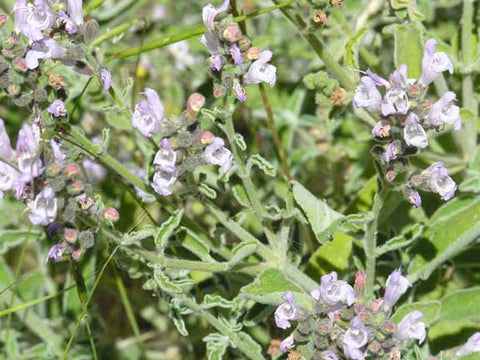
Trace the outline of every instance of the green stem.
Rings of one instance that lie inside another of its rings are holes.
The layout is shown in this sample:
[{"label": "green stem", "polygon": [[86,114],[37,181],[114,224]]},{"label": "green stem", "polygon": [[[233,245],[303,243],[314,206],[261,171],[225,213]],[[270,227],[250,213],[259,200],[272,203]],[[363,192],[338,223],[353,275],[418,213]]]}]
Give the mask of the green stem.
[{"label": "green stem", "polygon": [[387,188],[383,187],[381,188],[379,183],[377,194],[375,194],[373,206],[369,216],[369,220],[367,224],[364,246],[364,250],[366,258],[366,273],[365,294],[367,299],[371,298],[374,293],[376,262],[377,235],[378,229],[378,221],[386,198],[388,194]]},{"label": "green stem", "polygon": [[[289,19],[292,24],[296,26],[301,35],[305,38],[310,45],[324,63],[326,67],[332,71],[338,79],[342,86],[347,90],[352,91],[355,89],[355,85],[351,79],[349,74],[334,58],[328,51],[316,35],[307,28],[307,24],[304,20],[297,16],[294,16],[285,8],[280,9],[284,15]],[[272,0],[275,4],[279,4],[279,0]]]},{"label": "green stem", "polygon": [[260,222],[262,222],[262,218],[264,213],[264,210],[257,193],[248,171],[245,163],[236,145],[235,138],[235,131],[233,123],[232,114],[229,114],[225,119],[225,132],[229,142],[234,158],[235,162],[239,169],[239,174],[252,207]]},{"label": "green stem", "polygon": [[108,40],[127,31],[132,26],[136,25],[142,21],[142,19],[136,18],[132,20],[117,26],[109,31],[100,36],[95,39],[91,45],[89,50],[90,50],[94,47],[97,46],[103,42]]},{"label": "green stem", "polygon": [[[87,307],[87,292],[85,283],[83,275],[79,266],[76,261],[72,260],[71,263],[72,267],[72,271],[77,288],[77,292],[80,300],[83,305]],[[94,340],[90,325],[90,320],[87,312],[85,320],[87,332],[89,339],[92,351],[93,359],[98,359],[96,351],[95,341]]]},{"label": "green stem", "polygon": [[[197,25],[192,28],[185,30],[173,35],[164,37],[164,38],[150,42],[144,45],[121,51],[112,55],[108,60],[125,58],[133,56],[156,49],[161,48],[174,43],[202,35],[207,29],[202,25]],[[285,8],[298,0],[288,0],[271,7],[254,12],[249,14],[236,17],[233,20],[237,22],[243,22],[247,20],[252,19],[271,12],[275,10]]]}]

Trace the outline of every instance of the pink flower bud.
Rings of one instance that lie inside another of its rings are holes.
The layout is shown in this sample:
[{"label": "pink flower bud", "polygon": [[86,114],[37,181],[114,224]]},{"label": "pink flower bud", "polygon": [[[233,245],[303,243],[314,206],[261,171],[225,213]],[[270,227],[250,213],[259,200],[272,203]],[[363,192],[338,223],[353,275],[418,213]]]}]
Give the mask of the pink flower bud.
[{"label": "pink flower bud", "polygon": [[21,58],[17,58],[13,61],[14,69],[20,72],[25,72],[28,70],[26,64],[25,60]]},{"label": "pink flower bud", "polygon": [[214,138],[214,134],[210,132],[207,131],[200,134],[200,143],[203,145],[208,145],[212,143]]},{"label": "pink flower bud", "polygon": [[251,47],[251,42],[249,38],[243,37],[238,41],[238,45],[239,47],[242,51],[246,51],[247,49]]},{"label": "pink flower bud", "polygon": [[82,181],[76,181],[69,186],[68,186],[67,190],[68,194],[73,195],[78,195],[82,193],[84,191],[85,187]]},{"label": "pink flower bud", "polygon": [[198,93],[194,93],[189,96],[187,103],[187,112],[192,116],[196,116],[200,111],[205,104],[205,97],[202,95]]},{"label": "pink flower bud", "polygon": [[245,55],[246,59],[251,60],[255,60],[259,59],[260,55],[260,49],[257,47],[251,47],[246,51],[244,55]]},{"label": "pink flower bud", "polygon": [[2,13],[1,15],[0,13],[0,27],[4,25],[8,18],[8,16],[7,15]]},{"label": "pink flower bud", "polygon": [[7,89],[9,94],[12,95],[17,95],[21,90],[20,86],[16,84],[10,84]]},{"label": "pink flower bud", "polygon": [[221,85],[215,84],[214,87],[213,96],[216,98],[220,98],[225,96],[225,87]]},{"label": "pink flower bud", "polygon": [[73,244],[77,241],[77,235],[78,235],[76,230],[74,229],[66,229],[65,232],[65,239],[68,243]]},{"label": "pink flower bud", "polygon": [[74,260],[78,260],[81,255],[81,249],[79,248],[75,248],[72,253],[72,257]]},{"label": "pink flower bud", "polygon": [[79,165],[75,163],[74,163],[67,165],[64,170],[64,171],[67,176],[67,177],[72,178],[78,174],[79,174],[81,170]]},{"label": "pink flower bud", "polygon": [[112,207],[108,207],[104,212],[104,218],[112,222],[115,222],[119,220],[119,215],[118,211],[114,208]]},{"label": "pink flower bud", "polygon": [[224,39],[232,43],[238,41],[242,35],[238,25],[234,24],[229,26],[224,30],[223,35]]}]

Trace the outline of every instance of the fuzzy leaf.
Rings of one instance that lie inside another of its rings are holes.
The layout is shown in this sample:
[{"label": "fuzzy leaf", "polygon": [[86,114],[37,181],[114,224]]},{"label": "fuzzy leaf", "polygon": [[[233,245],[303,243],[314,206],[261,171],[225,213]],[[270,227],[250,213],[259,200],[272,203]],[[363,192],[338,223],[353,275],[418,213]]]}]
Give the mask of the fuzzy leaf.
[{"label": "fuzzy leaf", "polygon": [[422,30],[414,22],[409,24],[396,25],[394,31],[394,42],[395,46],[394,59],[395,65],[397,68],[402,64],[407,64],[408,78],[413,78],[418,79],[421,75],[421,64],[423,56],[423,37]]},{"label": "fuzzy leaf", "polygon": [[184,211],[183,209],[176,209],[173,213],[160,227],[156,237],[155,238],[155,243],[157,247],[161,249],[165,248],[168,240],[175,230],[179,225],[181,221]]},{"label": "fuzzy leaf", "polygon": [[445,321],[458,321],[470,319],[480,319],[480,287],[476,287],[474,288],[458,290],[448,295],[441,299],[441,305],[440,320]]},{"label": "fuzzy leaf", "polygon": [[275,166],[271,164],[271,163],[260,155],[258,154],[253,154],[249,159],[249,164],[250,166],[255,165],[263,171],[266,175],[271,177],[275,177],[277,173],[276,170]]}]

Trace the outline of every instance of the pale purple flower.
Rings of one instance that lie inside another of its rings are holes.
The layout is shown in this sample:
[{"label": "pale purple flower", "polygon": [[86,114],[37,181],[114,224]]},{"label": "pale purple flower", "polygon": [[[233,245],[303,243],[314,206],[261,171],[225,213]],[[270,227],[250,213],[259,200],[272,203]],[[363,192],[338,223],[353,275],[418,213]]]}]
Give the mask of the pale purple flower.
[{"label": "pale purple flower", "polygon": [[0,197],[3,197],[4,192],[15,190],[17,188],[20,175],[18,171],[9,165],[1,161],[0,162]]},{"label": "pale purple flower", "polygon": [[365,76],[361,78],[362,84],[356,88],[354,97],[353,98],[353,104],[354,108],[359,108],[364,107],[368,110],[373,113],[378,113],[381,111],[382,97],[379,91],[376,86],[376,83],[371,77]]},{"label": "pale purple flower", "polygon": [[50,186],[38,193],[34,201],[29,204],[30,211],[29,218],[31,222],[35,225],[41,225],[45,226],[48,225],[54,221],[57,215],[57,200],[55,197],[55,192]]},{"label": "pale purple flower", "polygon": [[399,299],[407,290],[411,285],[407,278],[401,275],[401,270],[397,269],[391,273],[387,279],[386,283],[385,292],[383,300],[382,307],[386,310],[391,309]]},{"label": "pale purple flower", "polygon": [[411,339],[417,339],[419,342],[419,344],[422,344],[426,337],[426,333],[425,324],[421,321],[420,321],[423,317],[423,312],[416,310],[410,313],[404,317],[398,326],[398,331],[395,335],[395,338],[400,341],[405,341]]},{"label": "pale purple flower", "polygon": [[215,137],[210,145],[205,148],[204,154],[204,158],[207,163],[211,165],[216,165],[220,166],[220,172],[225,173],[229,171],[232,165],[233,160],[233,156],[230,150],[225,147],[223,139]]},{"label": "pale purple flower", "polygon": [[59,99],[56,99],[47,109],[47,111],[55,117],[65,117],[68,113],[65,105],[63,101]]},{"label": "pale purple flower", "polygon": [[352,287],[345,281],[337,279],[337,272],[332,272],[330,274],[322,275],[321,280],[320,288],[316,289],[311,292],[311,296],[317,301],[321,301],[327,305],[331,307],[336,307],[341,306],[341,304],[345,303],[349,306],[353,305],[354,299],[354,291]]},{"label": "pale purple flower", "polygon": [[46,261],[50,260],[48,259],[52,259],[56,262],[62,261],[60,260],[62,259],[65,249],[65,247],[63,243],[59,243],[51,247],[47,254]]},{"label": "pale purple flower", "polygon": [[42,163],[38,153],[39,147],[39,135],[34,132],[36,132],[35,127],[24,124],[18,134],[17,144],[16,148],[18,165],[21,175],[21,181],[25,183],[42,174],[43,170]]},{"label": "pale purple flower", "polygon": [[259,58],[251,64],[249,69],[245,77],[245,83],[250,84],[258,84],[262,82],[269,84],[271,88],[275,85],[276,81],[276,74],[277,70],[276,67],[268,63],[273,57],[273,53],[269,50],[265,50],[260,53]]},{"label": "pale purple flower", "polygon": [[160,148],[156,154],[153,162],[157,170],[162,170],[168,172],[174,172],[176,167],[175,165],[177,157],[177,153],[173,150],[168,139],[164,138],[160,143]]},{"label": "pale purple flower", "polygon": [[245,89],[240,83],[238,80],[239,79],[234,79],[233,82],[233,86],[232,86],[236,97],[239,101],[243,102],[246,101],[247,98]]},{"label": "pale purple flower", "polygon": [[420,195],[417,191],[413,191],[409,194],[408,198],[409,202],[413,205],[413,208],[419,208],[421,205],[421,199]]},{"label": "pale purple flower", "polygon": [[112,76],[110,72],[107,68],[102,68],[100,71],[100,78],[104,89],[108,91],[111,88],[112,84]]},{"label": "pale purple flower", "polygon": [[17,0],[13,8],[14,18],[14,30],[16,34],[18,34],[22,31],[22,27],[23,27],[27,20],[27,0]]},{"label": "pale purple flower", "polygon": [[409,85],[409,81],[407,77],[407,67],[405,64],[401,64],[398,69],[397,69],[391,74],[390,79],[391,84],[394,88],[404,90],[408,89]]},{"label": "pale purple flower", "polygon": [[459,130],[461,126],[460,110],[458,106],[454,105],[454,101],[456,100],[456,95],[454,92],[448,91],[436,102],[432,106],[429,112],[427,119],[428,123],[435,126],[439,126],[443,124],[448,124],[453,125],[454,130]]},{"label": "pale purple flower", "polygon": [[200,37],[200,42],[206,46],[211,54],[214,55],[218,55],[220,44],[219,40],[214,34],[207,32]]},{"label": "pale purple flower", "polygon": [[171,187],[177,181],[177,176],[176,172],[173,172],[160,170],[160,171],[155,172],[153,179],[152,186],[155,191],[159,194],[164,196],[168,196],[172,194]]},{"label": "pale purple flower", "polygon": [[464,345],[456,352],[456,356],[461,357],[461,356],[465,356],[476,352],[480,353],[480,332],[476,332],[476,333],[472,335]]},{"label": "pale purple flower", "polygon": [[164,107],[158,95],[154,89],[146,88],[144,93],[147,99],[142,101],[136,105],[131,121],[133,127],[138,129],[144,136],[151,137],[152,135],[160,132],[162,128],[162,121],[164,118]]},{"label": "pale purple flower", "polygon": [[223,12],[225,12],[228,8],[230,0],[225,0],[221,7],[217,8],[216,8],[211,4],[206,5],[203,9],[202,14],[202,15],[203,22],[208,31],[212,31],[214,28],[214,23],[216,16]]},{"label": "pale purple flower", "polygon": [[338,358],[335,353],[331,350],[325,350],[327,351],[323,351],[322,354],[324,360],[338,360]]},{"label": "pale purple flower", "polygon": [[390,137],[391,123],[387,120],[380,120],[374,127],[372,130],[372,135],[373,135],[377,138],[386,138]]},{"label": "pale purple flower", "polygon": [[72,35],[76,33],[78,30],[78,28],[74,21],[63,11],[59,11],[58,14],[58,21],[57,19],[58,26],[64,26],[64,27],[68,34]]},{"label": "pale purple flower", "polygon": [[418,116],[414,113],[410,113],[406,119],[406,123],[404,129],[404,139],[407,145],[422,148],[426,148],[428,145],[428,140],[427,135],[425,131],[421,125]]},{"label": "pale purple flower", "polygon": [[0,156],[6,159],[11,159],[13,156],[13,150],[12,150],[9,136],[5,128],[4,122],[1,118],[0,121]]},{"label": "pale purple flower", "polygon": [[60,145],[56,140],[52,139],[51,138],[50,142],[56,161],[58,164],[62,164],[64,163],[66,159],[66,155],[61,151]]},{"label": "pale purple flower", "polygon": [[395,141],[389,144],[385,153],[384,156],[386,162],[389,162],[396,159],[401,151],[401,144],[399,141]]},{"label": "pale purple flower", "polygon": [[424,85],[428,85],[432,82],[444,71],[448,70],[450,74],[453,74],[453,64],[447,54],[443,52],[436,52],[436,48],[437,42],[435,39],[430,39],[425,42],[424,55],[422,61],[422,74],[419,82]]},{"label": "pale purple flower", "polygon": [[71,18],[74,22],[75,24],[79,26],[83,24],[83,7],[82,0],[67,0],[68,8],[68,12]]},{"label": "pale purple flower", "polygon": [[343,341],[343,350],[348,359],[359,360],[366,358],[366,353],[361,349],[366,345],[368,341],[368,336],[367,329],[358,316],[355,316],[350,323],[350,327],[345,333]]},{"label": "pale purple flower", "polygon": [[65,53],[65,49],[57,44],[55,40],[48,38],[33,43],[30,51],[28,51],[25,58],[25,62],[28,69],[36,69],[39,65],[39,60],[46,59],[61,60]]},{"label": "pale purple flower", "polygon": [[217,55],[212,55],[208,60],[208,64],[211,69],[218,72],[219,71],[221,70],[222,66],[222,59],[220,55],[216,54]]},{"label": "pale purple flower", "polygon": [[369,69],[367,69],[366,73],[369,78],[374,81],[375,85],[379,86],[383,86],[387,88],[390,87],[390,83],[389,82],[378,75],[374,73]]},{"label": "pale purple flower", "polygon": [[[18,25],[22,33],[32,42],[41,40],[44,38],[43,31],[47,30],[53,25],[54,15],[47,1],[43,0],[34,0],[33,4],[31,3],[26,4],[25,15],[19,10],[20,19]],[[14,14],[18,14],[16,10]]]},{"label": "pale purple flower", "polygon": [[280,350],[282,353],[286,353],[286,352],[294,347],[294,337],[292,333],[291,335],[286,338],[281,342],[280,346]]},{"label": "pale purple flower", "polygon": [[447,170],[442,162],[436,162],[423,171],[422,175],[428,178],[427,185],[428,183],[428,189],[440,195],[442,199],[446,201],[452,198],[457,188],[457,185],[449,175]]},{"label": "pale purple flower", "polygon": [[392,89],[388,90],[384,97],[384,99],[381,105],[382,113],[384,116],[393,115],[404,115],[408,112],[410,105],[409,99],[407,93],[403,90],[399,88],[393,87]]},{"label": "pale purple flower", "polygon": [[230,49],[230,53],[234,62],[235,65],[237,65],[241,66],[243,63],[243,57],[241,53],[240,48],[235,43],[231,45]]},{"label": "pale purple flower", "polygon": [[277,327],[283,329],[288,329],[291,325],[290,321],[298,319],[299,311],[297,305],[294,299],[293,292],[289,291],[282,296],[284,301],[276,310],[274,314],[275,320]]},{"label": "pale purple flower", "polygon": [[102,181],[106,178],[107,174],[107,172],[105,168],[91,159],[85,159],[82,163],[84,169],[86,174],[86,176],[90,182],[92,182],[97,183]]}]

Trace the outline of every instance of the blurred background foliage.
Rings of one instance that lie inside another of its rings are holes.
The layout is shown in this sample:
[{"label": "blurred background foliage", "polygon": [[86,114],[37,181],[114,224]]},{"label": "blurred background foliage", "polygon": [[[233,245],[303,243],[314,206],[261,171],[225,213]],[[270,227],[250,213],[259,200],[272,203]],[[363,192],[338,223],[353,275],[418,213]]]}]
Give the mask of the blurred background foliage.
[{"label": "blurred background foliage", "polygon": [[[344,214],[365,214],[371,207],[376,186],[370,150],[374,144],[371,134],[372,119],[354,113],[350,104],[351,92],[337,104],[332,99],[333,90],[340,85],[297,31],[278,11],[247,21],[246,26],[254,45],[272,50],[278,71],[278,83],[268,94],[292,177],[336,210]],[[216,103],[211,94],[213,84],[205,65],[207,53],[198,36],[126,58],[118,58],[123,51],[195,29],[201,20],[201,10],[207,1],[93,0],[85,3],[100,26],[98,38],[119,26],[130,25],[127,30],[98,44],[97,55],[113,73],[116,89],[126,104],[133,107],[145,85],[158,91],[168,114],[180,114],[190,93],[199,92],[207,96],[207,107]],[[49,353],[61,353],[81,314],[81,306],[69,272],[70,263],[45,264],[45,255],[51,244],[41,231],[28,227],[23,205],[9,198],[0,201],[0,357],[7,359],[47,359]],[[210,332],[208,322],[195,314],[183,316],[184,324],[177,319],[162,292],[144,290],[144,275],[152,271],[126,251],[119,250],[106,268],[93,295],[89,315],[101,359],[194,359],[205,357],[205,342],[201,340]],[[394,69],[394,26],[414,17],[429,37],[435,37],[455,63],[455,74],[435,84],[439,92],[446,86],[457,93],[462,103],[462,73],[461,36],[462,0],[393,0],[389,2],[376,0],[346,0],[343,6],[330,12],[330,27],[318,27],[315,31],[329,51],[358,82],[360,71],[369,68],[384,77]],[[392,238],[413,244],[408,249],[389,253],[378,259],[380,283],[393,268],[403,265],[412,274],[433,259],[441,246],[447,247],[477,222],[480,211],[480,160],[476,158],[476,150],[465,153],[460,139],[449,132],[434,137],[429,149],[416,158],[415,166],[423,168],[433,161],[443,161],[461,187],[457,198],[444,206],[436,196],[425,194],[422,209],[413,210],[398,192],[389,197],[380,221],[380,245]],[[462,344],[474,332],[480,330],[480,299],[479,244],[438,266],[428,280],[417,283],[406,302],[421,301],[433,309],[428,334],[431,353]],[[56,69],[69,85],[70,104],[77,106],[72,122],[81,124],[89,138],[101,136],[103,127],[111,128],[109,152],[126,164],[141,165],[152,155],[151,150],[143,148],[119,108],[111,105],[94,78],[86,88],[89,78],[66,68]],[[353,273],[363,260],[358,237],[339,231],[332,234],[332,242],[319,245],[308,224],[299,224],[293,228],[290,246],[296,263],[314,280],[334,269],[343,276]],[[270,132],[266,126],[267,114],[257,87],[248,88],[248,101],[236,108],[235,125],[246,141],[249,153],[259,153],[280,169]],[[95,185],[106,201],[117,207],[121,215],[117,228],[124,232],[136,230],[151,222],[144,209],[113,173]],[[231,300],[253,279],[228,273],[191,272],[194,283],[190,291],[200,300],[208,294],[217,294]],[[267,350],[271,339],[281,337],[272,320],[272,305],[252,304],[242,320],[249,334]],[[225,243],[236,243],[236,238],[217,225],[216,219],[206,211],[204,200],[195,189],[184,187],[184,194],[194,194],[186,203],[174,198],[185,210]],[[239,203],[222,184],[211,184],[217,192],[216,205],[242,221],[243,227],[260,236],[259,223]],[[264,174],[256,170],[252,173],[264,203],[283,206],[288,184],[281,176],[266,179]],[[112,251],[105,241],[98,237],[95,248],[81,260],[89,292]],[[15,134],[29,114],[3,100],[0,104],[0,117],[5,119],[9,134]],[[87,329],[81,325],[68,359],[91,359]],[[239,11],[248,13],[273,5],[267,0],[236,0]],[[189,236],[184,230],[174,234],[171,251],[187,258],[192,254],[182,246]],[[156,202],[147,205],[147,210],[159,224],[168,217]],[[474,122],[478,116],[478,109],[463,108],[463,118]],[[0,7],[8,14],[13,5],[13,0],[0,0]],[[474,74],[480,69],[474,36],[475,61],[471,66]],[[229,349],[224,358],[242,358],[236,349]],[[216,309],[217,315],[231,315],[235,308]],[[476,2],[474,18],[480,18],[480,8]],[[144,248],[152,247],[152,239],[145,239]],[[474,83],[475,97],[479,94],[478,83]],[[189,337],[179,334],[183,326]],[[480,31],[475,21],[474,31]]]}]

